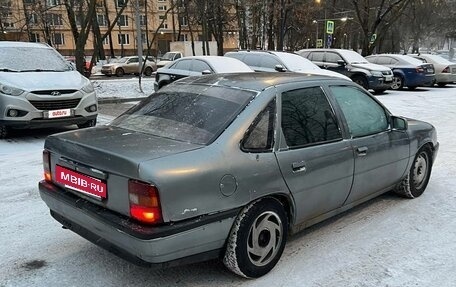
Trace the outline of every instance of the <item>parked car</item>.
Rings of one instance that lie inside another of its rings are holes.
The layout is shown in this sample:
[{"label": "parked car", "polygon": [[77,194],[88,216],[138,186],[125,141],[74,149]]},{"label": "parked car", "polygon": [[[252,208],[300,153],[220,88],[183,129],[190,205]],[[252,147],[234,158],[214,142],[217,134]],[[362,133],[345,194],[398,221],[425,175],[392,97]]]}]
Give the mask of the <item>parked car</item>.
[{"label": "parked car", "polygon": [[169,65],[162,68],[158,69],[155,76],[154,89],[156,91],[168,84],[182,78],[190,76],[198,76],[211,74],[228,73],[239,73],[254,72],[250,68],[241,61],[231,58],[219,56],[193,56],[191,57],[185,57],[177,60]]},{"label": "parked car", "polygon": [[94,89],[90,81],[75,70],[71,64],[66,60],[54,49],[48,45],[36,43],[0,41],[0,138],[6,138],[11,129],[20,129],[65,126],[75,124],[80,128],[95,126],[96,124],[98,106]]},{"label": "parked car", "polygon": [[67,132],[49,136],[45,142],[43,155],[45,179],[39,183],[40,195],[51,211],[51,215],[65,227],[116,254],[137,263],[164,266],[220,257],[230,270],[244,277],[259,277],[269,272],[280,258],[289,234],[326,219],[392,189],[402,196],[412,198],[420,196],[427,186],[439,145],[434,127],[426,122],[394,116],[370,94],[353,82],[332,77],[305,75],[298,73],[238,73],[184,78],[163,88],[118,117],[108,125],[76,132]]},{"label": "parked car", "polygon": [[409,55],[425,63],[429,63],[434,66],[435,74],[435,82],[438,86],[443,87],[448,84],[456,82],[456,63],[451,62],[443,57],[437,55],[427,54],[420,54],[416,55]]},{"label": "parked car", "polygon": [[228,52],[224,56],[237,59],[243,62],[257,72],[295,72],[308,74],[309,73],[316,75],[323,75],[341,78],[344,79],[351,80],[347,77],[335,72],[323,70],[308,60],[298,55],[293,53],[273,51],[257,51],[244,50]]},{"label": "parked car", "polygon": [[168,64],[174,61],[183,57],[182,53],[180,52],[175,51],[171,52],[166,52],[160,59],[157,64],[158,69],[159,68],[163,67]]},{"label": "parked car", "polygon": [[[121,77],[125,74],[139,74],[139,60],[138,56],[131,56],[129,57],[124,57],[114,62],[107,64],[103,65],[101,69],[101,73],[108,76],[116,75],[117,77]],[[143,61],[143,65],[145,65],[144,70],[144,75],[151,76],[153,72],[157,70],[157,65],[153,62],[148,59],[145,61]]]},{"label": "parked car", "polygon": [[420,86],[429,86],[433,84],[435,77],[434,68],[432,64],[428,64],[407,55],[387,54],[378,54],[365,57],[369,62],[387,66],[393,70],[393,82],[390,89],[399,90],[404,87],[408,87],[408,89],[413,90]]},{"label": "parked car", "polygon": [[377,93],[383,93],[385,90],[390,88],[393,80],[393,74],[390,68],[384,66],[371,64],[362,56],[355,51],[342,49],[304,49],[297,52],[300,55],[308,59],[321,68],[344,74],[358,84],[367,90],[370,89]]}]

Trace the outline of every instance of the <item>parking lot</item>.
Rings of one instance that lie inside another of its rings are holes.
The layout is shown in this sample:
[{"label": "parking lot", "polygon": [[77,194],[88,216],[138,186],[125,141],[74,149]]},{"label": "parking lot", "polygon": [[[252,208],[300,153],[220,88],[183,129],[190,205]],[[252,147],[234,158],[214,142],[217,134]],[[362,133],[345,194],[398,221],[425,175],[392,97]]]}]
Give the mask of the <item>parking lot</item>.
[{"label": "parking lot", "polygon": [[[0,240],[2,244],[0,259],[0,286],[238,286],[456,286],[456,239],[456,195],[454,191],[456,187],[456,144],[453,137],[455,127],[456,84],[445,88],[421,88],[414,91],[389,91],[377,97],[382,102],[395,114],[428,121],[437,127],[440,149],[429,185],[423,196],[414,200],[402,199],[388,193],[343,214],[312,227],[290,238],[281,259],[274,270],[260,279],[246,280],[231,274],[218,260],[161,270],[154,270],[133,265],[100,248],[71,232],[63,229],[52,219],[46,206],[39,196],[36,183],[42,178],[42,147],[46,135],[66,129],[38,130],[26,132],[16,132],[11,139],[0,141]],[[101,106],[99,124],[105,124],[128,106]]]}]

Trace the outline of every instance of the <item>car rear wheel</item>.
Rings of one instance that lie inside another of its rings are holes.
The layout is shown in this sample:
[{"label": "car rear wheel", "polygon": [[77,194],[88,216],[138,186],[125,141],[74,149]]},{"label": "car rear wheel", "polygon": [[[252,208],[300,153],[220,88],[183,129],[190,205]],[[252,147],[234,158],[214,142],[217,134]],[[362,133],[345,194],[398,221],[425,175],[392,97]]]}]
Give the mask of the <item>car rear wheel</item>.
[{"label": "car rear wheel", "polygon": [[408,198],[414,198],[419,197],[423,193],[426,188],[429,181],[432,168],[431,153],[428,148],[422,148],[417,154],[414,159],[414,161],[409,173],[395,189],[394,191],[401,196]]},{"label": "car rear wheel", "polygon": [[377,94],[383,94],[385,91],[385,89],[374,89],[374,93]]},{"label": "car rear wheel", "polygon": [[3,125],[0,125],[0,139],[4,139],[7,138],[9,129],[7,129],[9,128]]},{"label": "car rear wheel", "polygon": [[404,85],[404,81],[402,77],[403,76],[397,75],[393,75],[393,80],[391,85],[391,89],[394,90],[400,90],[402,89]]},{"label": "car rear wheel", "polygon": [[96,126],[97,120],[95,119],[91,119],[93,120],[90,120],[84,123],[80,124],[77,125],[79,129],[85,128],[94,127]]},{"label": "car rear wheel", "polygon": [[363,87],[363,88],[367,90],[369,87],[368,88],[368,83],[365,77],[361,76],[355,76],[352,78],[353,82],[354,82],[359,85]]},{"label": "car rear wheel", "polygon": [[436,84],[440,87],[444,87],[448,84],[446,83],[438,83]]},{"label": "car rear wheel", "polygon": [[152,68],[148,67],[146,67],[144,71],[144,75],[149,76],[151,76],[153,72]]},{"label": "car rear wheel", "polygon": [[284,249],[287,240],[288,220],[284,208],[280,202],[272,198],[265,198],[256,201],[246,206],[238,216],[233,226],[228,239],[225,255],[223,261],[226,267],[233,272],[241,276],[248,278],[257,278],[262,276],[269,272],[276,264],[280,258]]},{"label": "car rear wheel", "polygon": [[124,70],[121,68],[117,68],[115,72],[116,76],[119,77],[123,77],[124,73]]}]

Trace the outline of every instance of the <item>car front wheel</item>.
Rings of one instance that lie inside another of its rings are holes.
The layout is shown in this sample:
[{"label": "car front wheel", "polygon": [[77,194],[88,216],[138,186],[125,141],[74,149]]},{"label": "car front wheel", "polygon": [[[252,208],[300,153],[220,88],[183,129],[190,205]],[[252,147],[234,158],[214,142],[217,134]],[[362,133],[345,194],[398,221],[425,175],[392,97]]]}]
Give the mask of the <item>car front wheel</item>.
[{"label": "car front wheel", "polygon": [[287,240],[288,220],[283,206],[278,200],[271,198],[265,198],[256,201],[246,206],[238,216],[233,226],[228,239],[225,255],[223,261],[226,267],[233,272],[241,276],[248,278],[257,278],[262,276],[269,272],[276,264],[280,258],[284,249]]},{"label": "car front wheel", "polygon": [[394,90],[399,90],[403,88],[404,84],[404,82],[402,76],[398,75],[394,75],[393,77],[393,81],[391,85],[391,89]]},{"label": "car front wheel", "polygon": [[124,73],[124,70],[121,68],[117,68],[115,72],[116,76],[119,77],[123,77]]},{"label": "car front wheel", "polygon": [[144,70],[144,75],[149,76],[151,76],[153,72],[152,68],[148,67]]},{"label": "car front wheel", "polygon": [[414,159],[414,161],[409,173],[395,189],[394,191],[401,196],[408,198],[414,198],[418,197],[423,194],[423,193],[426,188],[430,178],[432,167],[431,153],[429,149],[425,147],[419,150]]}]

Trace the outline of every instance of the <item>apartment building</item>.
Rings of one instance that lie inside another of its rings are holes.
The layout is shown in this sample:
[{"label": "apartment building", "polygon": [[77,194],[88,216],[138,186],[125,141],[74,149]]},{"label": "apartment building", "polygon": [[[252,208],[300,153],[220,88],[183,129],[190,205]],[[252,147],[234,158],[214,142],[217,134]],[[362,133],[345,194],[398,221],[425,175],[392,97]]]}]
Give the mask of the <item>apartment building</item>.
[{"label": "apartment building", "polygon": [[[104,0],[96,0],[96,10],[97,24],[102,35],[106,34],[119,11],[124,7],[124,10],[115,24],[110,36],[103,40],[104,51],[108,57],[112,53],[116,56],[132,55],[136,53],[137,47],[136,11],[139,11],[140,30],[143,48],[147,49],[147,43],[152,41],[156,32],[155,40],[151,46],[152,55],[162,54],[169,50],[169,43],[174,40],[189,41],[190,37],[187,19],[177,12],[179,8],[171,10],[172,3],[177,1],[166,0]],[[0,0],[0,40],[27,41],[48,43],[65,55],[74,55],[75,43],[68,16],[63,0]],[[227,32],[226,48],[231,49],[237,47],[237,41],[235,32]],[[96,39],[92,32],[86,43],[86,54],[91,56]],[[79,29],[84,16],[84,7],[80,10],[76,6],[75,11],[75,19]],[[200,30],[196,27],[192,27],[193,37],[196,41],[201,39]],[[82,1],[75,1],[75,3],[82,3]],[[139,10],[135,8],[138,3]],[[82,12],[82,17],[77,16]]]}]

